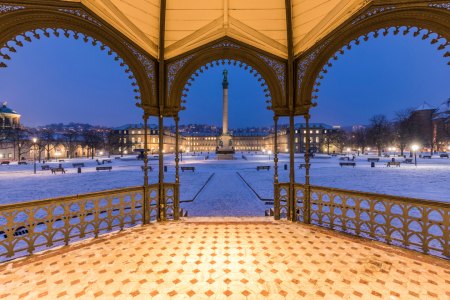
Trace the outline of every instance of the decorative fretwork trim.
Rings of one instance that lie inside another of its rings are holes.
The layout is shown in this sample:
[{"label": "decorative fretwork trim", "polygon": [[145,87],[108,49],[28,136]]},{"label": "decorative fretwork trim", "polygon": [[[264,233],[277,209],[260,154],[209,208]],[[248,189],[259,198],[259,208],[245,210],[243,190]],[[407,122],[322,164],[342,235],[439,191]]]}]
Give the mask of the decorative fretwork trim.
[{"label": "decorative fretwork trim", "polygon": [[440,3],[438,4],[430,4],[429,7],[433,7],[447,10],[450,10],[450,3]]},{"label": "decorative fretwork trim", "polygon": [[300,60],[299,61],[297,65],[297,91],[298,95],[299,95],[303,79],[309,66],[317,56],[322,49],[327,45],[328,41],[320,46],[319,47],[306,57]]},{"label": "decorative fretwork trim", "polygon": [[224,41],[218,44],[216,44],[210,48],[228,47],[240,48],[239,46],[233,43],[226,41]]},{"label": "decorative fretwork trim", "polygon": [[352,25],[364,19],[380,13],[385,12],[396,8],[394,7],[383,7],[381,8],[374,8],[369,10],[358,18],[358,19],[353,22]]},{"label": "decorative fretwork trim", "polygon": [[167,97],[169,98],[171,88],[174,80],[176,76],[179,71],[184,65],[185,63],[195,56],[195,54],[185,58],[172,63],[167,66]]},{"label": "decorative fretwork trim", "polygon": [[102,26],[99,22],[89,15],[83,11],[82,10],[64,9],[59,9],[59,11],[67,13],[81,17],[94,23],[99,26]]},{"label": "decorative fretwork trim", "polygon": [[285,80],[286,68],[285,64],[282,63],[259,54],[256,55],[258,56],[264,60],[274,71],[280,83],[282,89],[283,95],[284,98],[285,96]]},{"label": "decorative fretwork trim", "polygon": [[18,10],[21,9],[25,9],[25,7],[19,6],[12,6],[4,5],[0,5],[0,14],[2,13],[6,13],[12,11]]},{"label": "decorative fretwork trim", "polygon": [[131,46],[129,44],[125,43],[125,44],[133,53],[141,63],[144,68],[146,71],[147,76],[151,84],[152,88],[152,93],[154,97],[156,97],[155,86],[155,62],[149,59],[136,50]]}]

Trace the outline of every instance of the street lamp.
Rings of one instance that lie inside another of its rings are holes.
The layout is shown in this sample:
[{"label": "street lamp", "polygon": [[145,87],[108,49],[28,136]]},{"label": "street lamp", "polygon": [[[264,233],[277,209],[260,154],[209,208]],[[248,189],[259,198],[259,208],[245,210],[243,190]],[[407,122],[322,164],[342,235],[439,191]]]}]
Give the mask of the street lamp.
[{"label": "street lamp", "polygon": [[348,155],[349,157],[350,148],[347,148]]},{"label": "street lamp", "polygon": [[33,150],[34,156],[34,174],[36,174],[36,146],[37,138],[33,138],[34,148],[34,152]]},{"label": "street lamp", "polygon": [[415,166],[417,166],[417,159],[416,152],[418,148],[418,146],[417,145],[413,145],[412,148],[415,154]]},{"label": "street lamp", "polygon": [[358,155],[359,157],[359,153],[361,149],[359,147],[358,149]]},{"label": "street lamp", "polygon": [[271,150],[268,151],[269,155],[269,162],[270,160],[270,156],[272,152],[271,151]]}]

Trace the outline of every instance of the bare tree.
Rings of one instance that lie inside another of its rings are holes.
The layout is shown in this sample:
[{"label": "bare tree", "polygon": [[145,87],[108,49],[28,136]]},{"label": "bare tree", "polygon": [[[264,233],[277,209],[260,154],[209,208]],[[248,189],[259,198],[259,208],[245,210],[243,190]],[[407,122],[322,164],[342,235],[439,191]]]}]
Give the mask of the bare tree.
[{"label": "bare tree", "polygon": [[341,154],[342,153],[344,149],[349,143],[347,132],[343,130],[340,130],[336,132],[331,133],[329,137],[331,144],[333,144],[336,148],[340,150]]},{"label": "bare tree", "polygon": [[382,156],[381,155],[382,148],[384,148],[392,138],[391,131],[391,127],[389,122],[386,116],[382,114],[373,116],[370,120],[371,126],[369,129],[369,135],[372,142],[378,149],[378,156]]},{"label": "bare tree", "polygon": [[353,142],[356,148],[360,148],[361,149],[361,153],[364,154],[365,150],[365,148],[369,145],[368,130],[369,129],[363,128],[359,128],[353,135]]},{"label": "bare tree", "polygon": [[69,154],[69,158],[72,157],[73,152],[75,151],[77,147],[80,143],[80,136],[78,133],[74,132],[69,132],[62,134],[62,135],[60,139],[60,143],[64,145],[64,146],[67,150]]},{"label": "bare tree", "polygon": [[18,158],[17,156],[17,161],[21,162],[22,155],[30,151],[30,147],[32,143],[31,138],[31,134],[28,130],[20,129],[22,128],[12,129],[13,128],[6,130],[6,140],[12,144],[14,148],[14,158],[17,152]]},{"label": "bare tree", "polygon": [[102,138],[104,142],[104,148],[107,149],[108,153],[108,158],[110,158],[110,156],[115,147],[116,141],[116,137],[112,128],[104,128],[106,129],[102,130]]},{"label": "bare tree", "polygon": [[91,152],[91,158],[94,159],[94,153],[95,149],[98,149],[102,144],[102,140],[101,135],[98,134],[97,131],[93,130],[87,130],[83,132],[82,137],[82,141],[84,145],[88,148],[88,154],[90,150]]},{"label": "bare tree", "polygon": [[395,112],[394,125],[393,123],[394,133],[394,141],[396,145],[400,148],[401,155],[403,155],[405,149],[408,145],[412,131],[415,127],[413,113],[414,109],[408,108],[409,109],[400,110]]},{"label": "bare tree", "polygon": [[39,132],[38,133],[38,137],[40,148],[42,147],[46,152],[47,150],[47,160],[50,160],[50,151],[55,148],[57,142],[56,140],[54,131],[51,129],[44,129]]}]

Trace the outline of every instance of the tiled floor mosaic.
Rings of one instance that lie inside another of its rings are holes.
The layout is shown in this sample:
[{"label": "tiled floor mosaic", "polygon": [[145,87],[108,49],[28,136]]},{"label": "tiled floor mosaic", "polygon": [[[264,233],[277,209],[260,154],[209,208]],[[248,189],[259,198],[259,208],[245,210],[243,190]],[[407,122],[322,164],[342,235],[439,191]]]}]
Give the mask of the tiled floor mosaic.
[{"label": "tiled floor mosaic", "polygon": [[144,227],[136,227],[117,233],[43,253],[24,260],[17,260],[0,266],[0,299],[450,299],[450,263],[411,257],[395,247],[375,246],[371,243],[358,241],[315,227],[283,222],[276,223],[263,218],[241,223],[223,222],[224,218],[205,223],[185,221],[156,224]]}]

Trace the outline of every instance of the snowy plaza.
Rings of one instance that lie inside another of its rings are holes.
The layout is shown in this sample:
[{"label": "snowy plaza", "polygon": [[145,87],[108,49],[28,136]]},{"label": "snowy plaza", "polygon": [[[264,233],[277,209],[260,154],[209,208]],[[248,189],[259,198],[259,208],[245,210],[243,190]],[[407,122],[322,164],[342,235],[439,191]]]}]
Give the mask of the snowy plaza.
[{"label": "snowy plaza", "polygon": [[[218,161],[214,159],[216,155],[211,153],[184,154],[180,167],[195,167],[195,172],[189,171],[180,172],[180,207],[188,210],[188,216],[264,216],[264,210],[269,209],[270,205],[265,205],[265,201],[273,201],[274,193],[274,171],[273,154],[269,162],[269,155],[260,153],[237,152],[234,160]],[[333,157],[326,154],[318,154],[310,160],[311,166],[310,172],[312,185],[424,199],[445,202],[449,201],[448,183],[450,167],[450,158],[441,158],[437,153],[430,159],[417,158],[417,166],[413,163],[402,163],[400,167],[386,167],[393,158],[380,158],[373,169],[367,158],[379,158],[372,151],[369,155],[355,154],[356,167],[346,166],[340,167],[340,156]],[[119,159],[103,157],[70,159],[60,163],[67,173],[52,174],[50,170],[41,171],[41,164],[37,163],[37,175],[33,174],[33,162],[23,166],[16,163],[0,166],[0,188],[2,192],[1,204],[14,203],[138,186],[143,184],[143,162],[130,155]],[[168,171],[164,173],[164,182],[174,182],[175,172],[174,154],[165,154],[164,164]],[[284,165],[289,166],[289,154],[279,154],[279,182],[289,182],[289,170],[284,170]],[[304,162],[303,154],[295,154],[295,181],[304,184],[305,176],[305,168],[299,169],[299,165]],[[149,183],[158,183],[158,157],[150,157],[149,164],[154,170],[149,172]],[[97,161],[112,160],[103,166],[112,166],[111,171],[96,171]],[[80,174],[71,164],[84,163]],[[240,177],[238,173],[262,199],[271,199],[261,201]],[[270,170],[256,170],[257,166],[271,166]],[[46,162],[45,165],[58,166],[60,162]],[[404,157],[395,157],[395,161],[404,161]],[[194,202],[183,202],[195,198]],[[247,160],[242,159],[242,155],[246,156]],[[408,159],[410,153],[405,153]],[[204,160],[207,155],[210,159]]]}]

